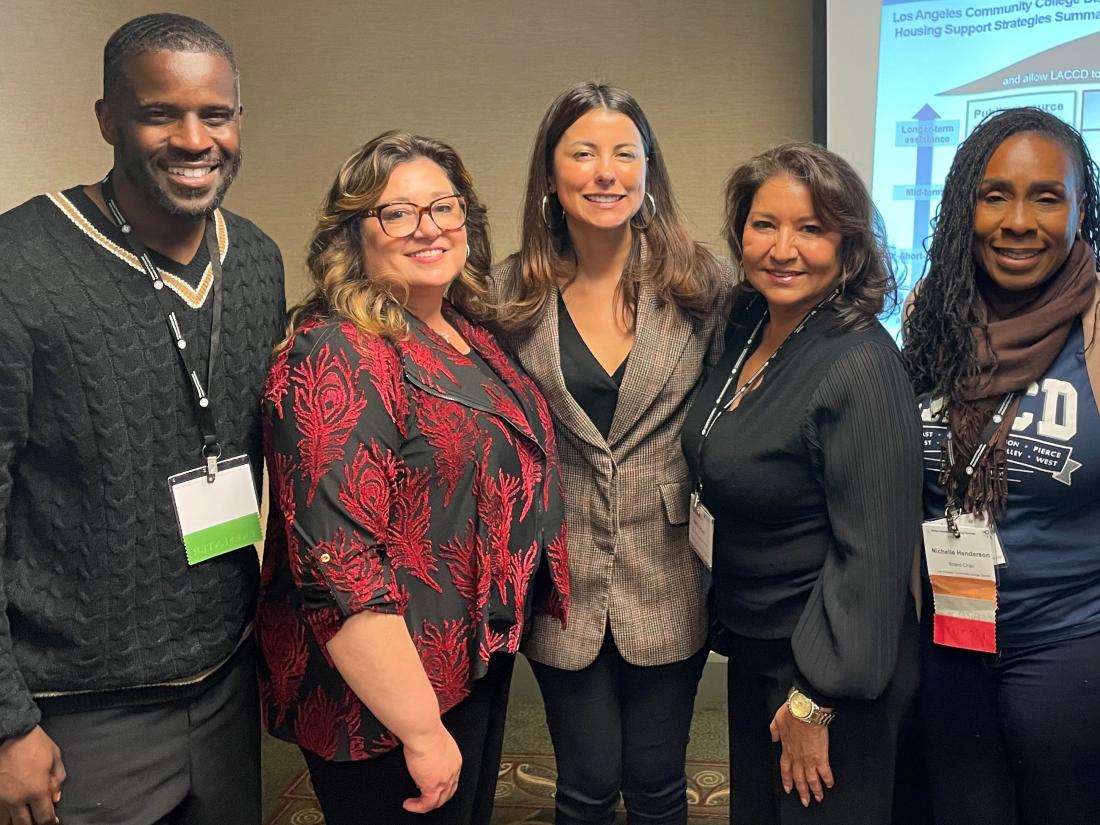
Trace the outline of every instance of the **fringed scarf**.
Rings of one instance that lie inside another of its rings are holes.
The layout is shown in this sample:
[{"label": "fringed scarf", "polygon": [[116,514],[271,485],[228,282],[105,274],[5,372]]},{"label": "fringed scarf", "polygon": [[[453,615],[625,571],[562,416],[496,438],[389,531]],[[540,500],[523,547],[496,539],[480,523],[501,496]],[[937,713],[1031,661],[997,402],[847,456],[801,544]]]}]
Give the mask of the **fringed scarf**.
[{"label": "fringed scarf", "polygon": [[[951,402],[948,413],[957,466],[970,462],[981,433],[1005,394],[1025,390],[1044,375],[1064,346],[1075,318],[1086,310],[1094,294],[1096,278],[1096,255],[1090,245],[1078,238],[1061,268],[1036,289],[1018,293],[999,289],[986,278],[980,286],[980,300],[989,332],[988,342],[978,329],[973,332],[980,373],[967,384],[962,397]],[[1007,438],[1018,409],[1019,398],[1010,406],[987,451],[979,462],[967,488],[963,507],[966,512],[987,514],[991,518],[1003,512],[1007,495]],[[950,500],[957,499],[958,482],[944,457],[940,481]]]}]

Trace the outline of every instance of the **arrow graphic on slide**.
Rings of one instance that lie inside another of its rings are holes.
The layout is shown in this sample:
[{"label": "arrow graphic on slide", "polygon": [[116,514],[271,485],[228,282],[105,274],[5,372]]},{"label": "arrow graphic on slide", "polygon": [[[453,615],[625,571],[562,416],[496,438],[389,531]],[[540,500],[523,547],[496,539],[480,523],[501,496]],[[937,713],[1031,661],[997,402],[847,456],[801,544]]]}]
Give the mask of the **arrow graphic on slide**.
[{"label": "arrow graphic on slide", "polygon": [[[914,205],[913,248],[921,248],[930,230],[930,197],[926,195],[932,179],[932,161],[933,145],[918,145],[915,182],[918,192]],[[920,125],[922,133],[929,133],[932,125],[941,116],[926,103],[913,117]]]}]

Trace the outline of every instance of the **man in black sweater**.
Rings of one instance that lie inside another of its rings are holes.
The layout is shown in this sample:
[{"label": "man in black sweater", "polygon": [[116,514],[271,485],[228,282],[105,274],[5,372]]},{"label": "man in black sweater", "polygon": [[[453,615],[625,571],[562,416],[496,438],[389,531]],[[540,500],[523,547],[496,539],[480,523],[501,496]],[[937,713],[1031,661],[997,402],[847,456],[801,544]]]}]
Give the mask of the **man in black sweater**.
[{"label": "man in black sweater", "polygon": [[[104,97],[95,105],[101,133],[114,150],[113,169],[102,182],[37,197],[0,216],[0,814],[0,825],[63,822],[67,825],[152,825],[156,823],[259,825],[258,709],[250,627],[257,584],[255,505],[213,513],[227,503],[250,502],[261,475],[260,396],[270,352],[284,330],[283,264],[275,244],[248,221],[218,208],[240,165],[240,103],[236,61],[226,41],[198,20],[158,13],[129,21],[110,37],[104,52]],[[168,477],[196,469],[197,506]],[[203,550],[194,543],[196,525],[221,538]],[[225,459],[240,456],[237,473]]]}]

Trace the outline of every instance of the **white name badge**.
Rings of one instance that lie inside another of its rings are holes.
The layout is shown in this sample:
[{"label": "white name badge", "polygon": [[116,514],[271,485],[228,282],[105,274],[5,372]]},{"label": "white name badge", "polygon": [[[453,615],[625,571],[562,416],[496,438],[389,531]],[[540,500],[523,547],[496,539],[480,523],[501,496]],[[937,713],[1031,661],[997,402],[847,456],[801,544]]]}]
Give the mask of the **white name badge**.
[{"label": "white name badge", "polygon": [[693,492],[690,499],[689,520],[689,544],[708,570],[712,569],[713,557],[714,529],[714,518],[707,508],[699,499],[698,493]]},{"label": "white name badge", "polygon": [[961,514],[956,520],[959,536],[954,535],[945,518],[927,521],[922,524],[926,561],[930,575],[962,576],[992,581],[996,580],[995,567],[1005,561],[995,529],[982,518],[976,518],[970,514]]},{"label": "white name badge", "polygon": [[217,461],[218,470],[213,482],[208,482],[206,466],[171,476],[168,480],[189,566],[258,542],[262,538],[258,502],[248,455],[242,455]]}]

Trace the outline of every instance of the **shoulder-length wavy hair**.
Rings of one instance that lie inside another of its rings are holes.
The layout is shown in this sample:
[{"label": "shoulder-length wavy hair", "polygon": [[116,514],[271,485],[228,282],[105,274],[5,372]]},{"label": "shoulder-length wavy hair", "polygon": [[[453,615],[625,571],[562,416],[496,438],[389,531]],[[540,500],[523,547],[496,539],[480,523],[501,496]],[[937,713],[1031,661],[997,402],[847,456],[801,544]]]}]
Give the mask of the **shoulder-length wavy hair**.
[{"label": "shoulder-length wavy hair", "polygon": [[1081,134],[1057,117],[1034,107],[1006,109],[985,119],[959,147],[947,175],[930,242],[924,274],[914,290],[912,304],[905,323],[905,361],[917,394],[930,393],[954,402],[965,397],[965,386],[980,374],[975,332],[989,345],[989,334],[976,283],[977,269],[973,253],[974,221],[980,185],[993,152],[1009,137],[1022,133],[1041,134],[1061,144],[1074,164],[1078,182],[1081,221],[1080,236],[1100,253],[1100,173]]},{"label": "shoulder-length wavy hair", "polygon": [[334,315],[347,319],[364,332],[397,341],[409,332],[400,297],[405,285],[367,270],[362,243],[362,213],[376,204],[395,166],[419,158],[427,158],[442,167],[455,191],[466,201],[469,254],[461,274],[448,288],[447,299],[474,321],[486,319],[491,248],[486,210],[475,193],[469,173],[454,149],[442,141],[394,130],[382,133],[359,148],[343,163],[322,204],[318,220],[309,245],[307,264],[311,287],[305,298],[290,310],[287,334],[275,351],[285,348],[295,331],[313,317]]},{"label": "shoulder-length wavy hair", "polygon": [[756,192],[766,181],[777,176],[790,176],[808,187],[816,215],[824,227],[841,235],[839,294],[834,302],[845,326],[867,328],[885,308],[897,306],[897,289],[892,260],[888,252],[882,220],[865,186],[851,165],[838,155],[814,143],[792,142],[779,145],[752,158],[733,170],[727,182],[725,195],[726,205],[723,233],[734,259],[740,266],[743,261],[742,237]]},{"label": "shoulder-length wavy hair", "polygon": [[[584,114],[598,108],[627,115],[641,134],[646,162],[646,193],[653,198],[654,215],[643,228],[632,222],[633,247],[620,283],[625,308],[633,324],[640,282],[647,282],[662,302],[671,303],[690,318],[701,319],[713,312],[720,289],[720,267],[712,254],[690,238],[673,194],[666,165],[651,125],[634,97],[621,88],[589,81],[566,89],[550,106],[539,125],[532,154],[523,204],[521,242],[514,282],[502,285],[503,300],[498,308],[497,322],[508,332],[523,334],[535,326],[558,279],[573,277],[577,263],[561,206],[551,187],[554,152],[564,132]],[[642,266],[641,236],[646,240],[646,266]],[[643,203],[641,215],[648,211]]]}]

